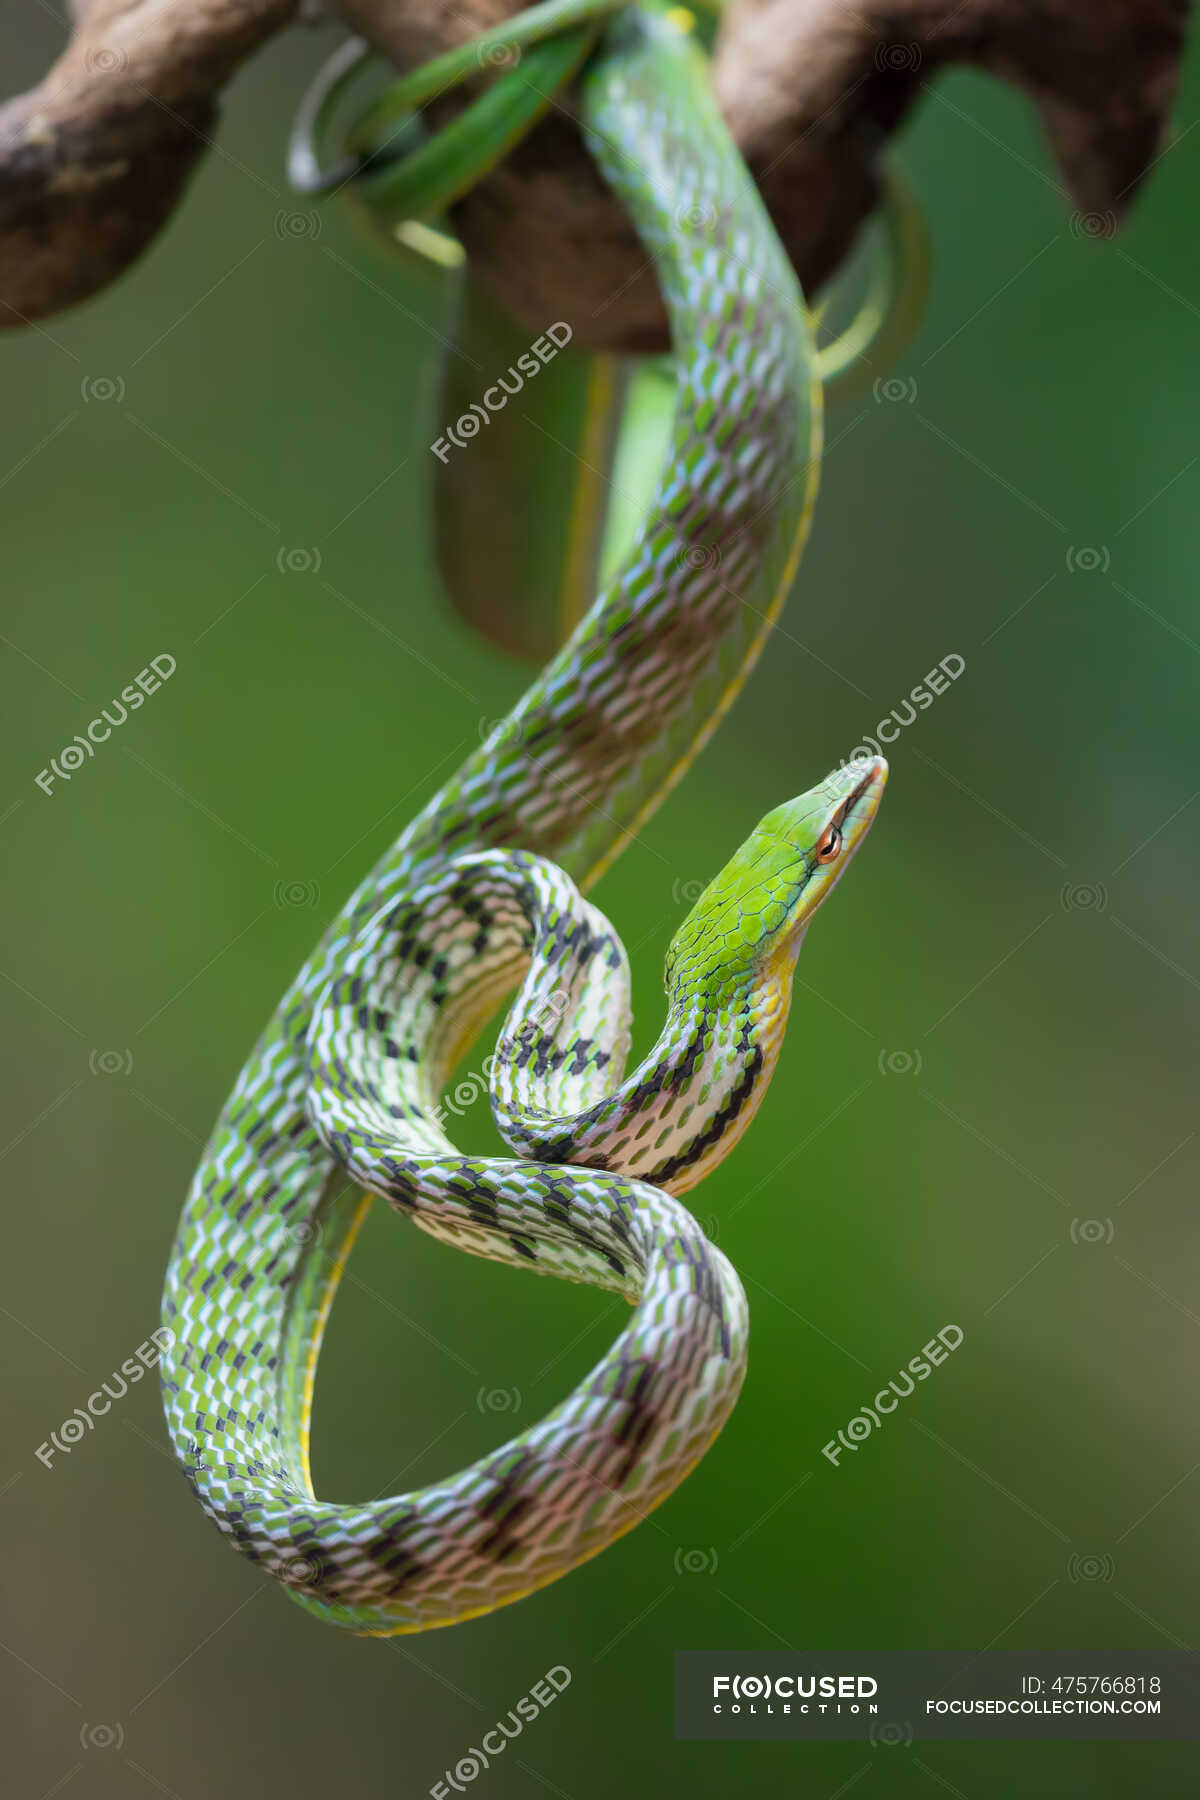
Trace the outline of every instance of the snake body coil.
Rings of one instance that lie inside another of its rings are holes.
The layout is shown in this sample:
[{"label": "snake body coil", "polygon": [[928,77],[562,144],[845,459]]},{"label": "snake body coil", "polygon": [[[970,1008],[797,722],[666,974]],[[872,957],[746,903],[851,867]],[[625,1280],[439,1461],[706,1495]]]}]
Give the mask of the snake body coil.
[{"label": "snake body coil", "polygon": [[[781,1039],[795,956],[809,919],[870,823],[883,781],[882,764],[855,766],[768,817],[694,909],[671,947],[668,1024],[656,1048],[624,1084],[629,977],[613,928],[580,896],[680,777],[737,692],[768,633],[794,572],[816,489],[820,409],[808,327],[795,279],[710,99],[703,62],[671,22],[631,12],[615,23],[583,83],[589,144],[652,255],[671,316],[678,369],[677,414],[669,463],[637,546],[563,651],[360,886],[284,999],[228,1101],[197,1173],[169,1263],[163,1314],[174,1340],[163,1361],[168,1428],[202,1505],[223,1532],[317,1614],[362,1632],[389,1633],[447,1624],[519,1598],[594,1555],[668,1495],[712,1442],[735,1401],[746,1363],[746,1303],[735,1272],[676,1198],[736,1141],[761,1097]],[[364,1204],[356,1183],[383,1195],[424,1229],[472,1253],[616,1290],[635,1304],[629,1324],[609,1353],[550,1416],[466,1470],[419,1492],[352,1505],[317,1500],[308,1473],[308,1421],[322,1328]],[[454,1064],[506,991],[521,986],[492,1070],[494,1112],[515,1156],[477,1159],[458,1153],[443,1131],[437,1102]]]}]

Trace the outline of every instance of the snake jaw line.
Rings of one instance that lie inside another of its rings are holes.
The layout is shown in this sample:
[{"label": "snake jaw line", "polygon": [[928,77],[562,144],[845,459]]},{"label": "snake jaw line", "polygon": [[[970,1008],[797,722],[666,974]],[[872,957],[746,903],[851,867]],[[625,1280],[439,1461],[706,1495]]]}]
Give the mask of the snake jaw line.
[{"label": "snake jaw line", "polygon": [[[687,991],[693,983],[711,983],[718,992],[749,977],[757,966],[768,961],[778,971],[780,954],[797,953],[809,924],[863,841],[877,811],[887,777],[886,760],[878,757],[835,770],[814,788],[767,813],[724,868],[699,897],[673,939],[667,955],[666,978],[668,993]],[[827,862],[818,855],[819,846],[836,833],[836,852]]]}]

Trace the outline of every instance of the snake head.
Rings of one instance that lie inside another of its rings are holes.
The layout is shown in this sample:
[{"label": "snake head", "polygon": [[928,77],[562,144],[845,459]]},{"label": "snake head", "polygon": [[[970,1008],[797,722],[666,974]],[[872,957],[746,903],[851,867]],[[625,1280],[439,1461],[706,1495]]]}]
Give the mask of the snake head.
[{"label": "snake head", "polygon": [[833,770],[819,785],[767,813],[722,871],[702,893],[673,940],[667,954],[666,983],[669,994],[703,985],[710,993],[756,976],[767,964],[772,974],[789,978],[808,924],[860,846],[877,810],[888,773],[885,759],[875,756]]}]

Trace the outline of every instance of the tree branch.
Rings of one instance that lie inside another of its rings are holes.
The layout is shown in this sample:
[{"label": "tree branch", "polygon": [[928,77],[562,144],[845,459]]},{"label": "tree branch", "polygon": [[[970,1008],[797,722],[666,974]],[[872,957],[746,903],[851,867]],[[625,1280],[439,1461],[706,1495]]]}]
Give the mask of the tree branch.
[{"label": "tree branch", "polygon": [[[878,155],[925,85],[951,62],[978,66],[1024,91],[1039,110],[1071,204],[1088,236],[1112,235],[1158,150],[1176,85],[1188,0],[959,0],[769,0],[734,0],[722,24],[713,74],[718,100],[809,292],[835,269],[876,200]],[[220,89],[248,55],[295,18],[299,0],[80,0],[71,44],[37,89],[0,107],[0,324],[21,325],[99,292],[142,252],[171,213],[215,129]],[[549,318],[571,317],[578,341],[611,349],[662,348],[665,318],[647,259],[582,147],[571,95],[565,95],[510,157],[455,208],[454,221],[476,268],[514,315],[539,331]],[[400,68],[411,67],[520,10],[517,0],[342,0],[340,16]],[[428,108],[434,125],[464,104],[461,91]]]}]

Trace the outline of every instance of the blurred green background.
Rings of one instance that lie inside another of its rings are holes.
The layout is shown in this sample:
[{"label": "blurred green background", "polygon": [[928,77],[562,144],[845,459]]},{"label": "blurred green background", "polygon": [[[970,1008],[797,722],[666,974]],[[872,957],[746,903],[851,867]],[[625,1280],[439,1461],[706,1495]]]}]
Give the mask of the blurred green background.
[{"label": "blurred green background", "polygon": [[[466,633],[438,594],[428,529],[434,377],[448,289],[368,247],[336,208],[311,227],[284,185],[280,149],[297,94],[334,39],[300,32],[264,54],[234,88],[218,143],[167,236],[113,293],[39,331],[4,337],[0,467],[8,603],[3,628],[3,1172],[8,1204],[0,1325],[9,1365],[1,1456],[4,1748],[13,1796],[424,1794],[552,1664],[571,1668],[572,1686],[472,1790],[506,1798],[645,1792],[992,1797],[1193,1793],[1200,1757],[1183,1744],[701,1745],[672,1741],[672,1652],[678,1648],[1167,1648],[1197,1642],[1197,1291],[1195,1094],[1200,940],[1197,774],[1200,283],[1194,249],[1200,98],[1195,62],[1176,112],[1179,136],[1116,242],[1091,242],[1062,195],[1026,106],[982,77],[940,81],[905,140],[905,160],[931,216],[937,264],[927,319],[884,395],[837,412],[812,548],[763,666],[708,752],[598,894],[634,954],[642,1041],[659,1026],[661,956],[688,899],[765,808],[819,778],[946,655],[966,659],[962,677],[891,746],[892,782],[868,848],[802,954],[790,1045],[756,1128],[693,1203],[745,1279],[753,1314],[751,1370],[737,1414],[704,1463],[655,1518],[577,1574],[518,1606],[436,1636],[365,1642],[314,1624],[217,1539],[170,1461],[152,1378],[47,1470],[34,1451],[154,1328],[166,1251],[199,1148],[257,1032],[326,919],[422,800],[521,692],[528,674]],[[338,1301],[318,1382],[315,1466],[322,1493],[350,1498],[447,1474],[558,1400],[620,1326],[620,1303],[454,1255],[376,1206]],[[820,1448],[948,1322],[965,1342],[893,1417],[835,1469]],[[156,654],[178,671],[71,780],[44,795],[34,776]],[[33,81],[58,44],[54,20],[25,8],[0,26],[9,87]],[[461,1142],[492,1142],[482,1105],[458,1127]]]}]

